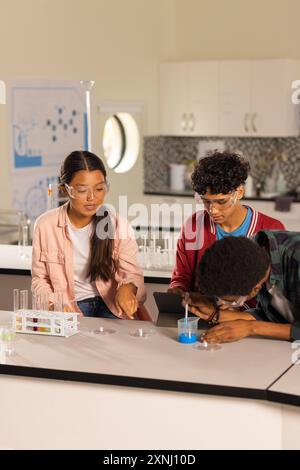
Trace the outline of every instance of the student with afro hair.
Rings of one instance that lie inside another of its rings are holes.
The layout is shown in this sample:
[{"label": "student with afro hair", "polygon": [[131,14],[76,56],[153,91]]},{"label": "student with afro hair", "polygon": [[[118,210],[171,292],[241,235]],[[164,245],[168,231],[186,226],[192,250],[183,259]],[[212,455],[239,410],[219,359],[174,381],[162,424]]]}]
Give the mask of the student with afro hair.
[{"label": "student with afro hair", "polygon": [[[206,251],[199,264],[197,271],[197,287],[198,293],[194,292],[186,296],[190,311],[214,326],[201,337],[209,343],[218,343],[235,341],[245,337],[254,335],[292,341],[300,339],[300,234],[296,232],[278,231],[259,231],[253,240],[242,237],[228,237],[216,242]],[[255,308],[244,311],[238,310],[244,303],[257,295],[257,304]]]},{"label": "student with afro hair", "polygon": [[264,214],[258,212],[254,209],[241,203],[244,193],[244,186],[250,170],[249,163],[235,153],[221,152],[216,152],[200,160],[192,175],[192,185],[199,202],[203,203],[204,209],[196,212],[187,220],[182,229],[177,245],[176,262],[170,285],[169,292],[179,293],[188,292],[195,290],[195,279],[196,267],[207,249],[216,241],[229,236],[234,237],[240,236],[251,237],[261,229],[282,230],[286,229],[282,223]]}]

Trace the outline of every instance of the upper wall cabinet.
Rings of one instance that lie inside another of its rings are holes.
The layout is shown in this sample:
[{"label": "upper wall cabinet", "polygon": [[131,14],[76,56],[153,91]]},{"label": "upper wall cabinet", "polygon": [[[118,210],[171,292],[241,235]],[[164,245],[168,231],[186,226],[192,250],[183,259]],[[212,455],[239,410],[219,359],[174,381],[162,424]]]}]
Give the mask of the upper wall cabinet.
[{"label": "upper wall cabinet", "polygon": [[225,61],[219,63],[219,136],[228,136],[232,135],[241,136],[249,135],[250,129],[250,109],[251,69],[250,61]]},{"label": "upper wall cabinet", "polygon": [[163,135],[249,136],[266,137],[291,136],[299,134],[299,122],[298,107],[291,102],[292,91],[291,84],[293,80],[300,79],[300,61],[284,59],[285,60],[269,60],[205,62],[165,64],[161,65],[160,82],[160,113],[161,123],[160,130]]},{"label": "upper wall cabinet", "polygon": [[216,91],[218,88],[218,62],[208,61],[206,62],[184,63],[176,63],[162,64],[160,67],[160,133],[166,135],[180,135],[184,136],[201,135],[217,135],[218,131],[218,95]]},{"label": "upper wall cabinet", "polygon": [[292,81],[300,78],[300,62],[289,60],[261,60],[251,62],[251,126],[250,130],[254,135],[265,136],[290,136],[299,134],[299,107],[292,103]]}]

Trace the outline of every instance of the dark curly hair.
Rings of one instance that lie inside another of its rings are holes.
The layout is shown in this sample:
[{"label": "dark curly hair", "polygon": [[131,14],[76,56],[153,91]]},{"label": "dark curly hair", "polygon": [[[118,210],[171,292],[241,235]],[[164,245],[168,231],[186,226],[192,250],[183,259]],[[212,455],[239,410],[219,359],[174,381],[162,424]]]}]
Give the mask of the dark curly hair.
[{"label": "dark curly hair", "polygon": [[220,297],[228,295],[237,296],[244,296],[250,293],[257,283],[263,279],[270,264],[270,258],[267,250],[248,238],[244,237],[226,237],[214,243],[211,247],[207,249],[198,266],[196,284],[197,288],[203,295]]},{"label": "dark curly hair", "polygon": [[200,160],[191,176],[192,186],[195,192],[203,196],[208,190],[213,194],[227,194],[233,191],[246,182],[250,169],[249,163],[237,154],[233,153],[215,151],[214,153]]}]

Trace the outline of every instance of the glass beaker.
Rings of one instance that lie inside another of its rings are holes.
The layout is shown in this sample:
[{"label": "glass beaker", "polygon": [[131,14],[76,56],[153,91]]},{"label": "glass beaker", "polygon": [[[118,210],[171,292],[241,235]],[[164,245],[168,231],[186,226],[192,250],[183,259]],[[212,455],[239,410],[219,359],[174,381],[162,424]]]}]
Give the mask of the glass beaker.
[{"label": "glass beaker", "polygon": [[198,324],[199,318],[189,317],[187,318],[182,318],[178,320],[178,341],[181,343],[194,343],[197,341],[198,333]]},{"label": "glass beaker", "polygon": [[7,355],[11,355],[14,353],[15,349],[15,340],[16,334],[14,328],[10,326],[5,325],[0,327],[0,340],[4,346],[4,350]]}]

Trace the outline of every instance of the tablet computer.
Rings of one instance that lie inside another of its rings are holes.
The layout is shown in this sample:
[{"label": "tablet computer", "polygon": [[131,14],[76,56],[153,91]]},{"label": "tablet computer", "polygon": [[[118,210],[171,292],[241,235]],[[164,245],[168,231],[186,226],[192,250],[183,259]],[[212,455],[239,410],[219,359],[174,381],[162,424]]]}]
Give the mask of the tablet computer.
[{"label": "tablet computer", "polygon": [[[154,292],[153,295],[159,312],[156,324],[156,326],[171,327],[177,327],[177,321],[185,316],[185,309],[182,305],[182,297],[178,294],[163,292]],[[203,327],[203,323],[200,318],[198,323],[202,323],[202,329]],[[189,313],[189,316],[193,317],[196,315]]]}]

